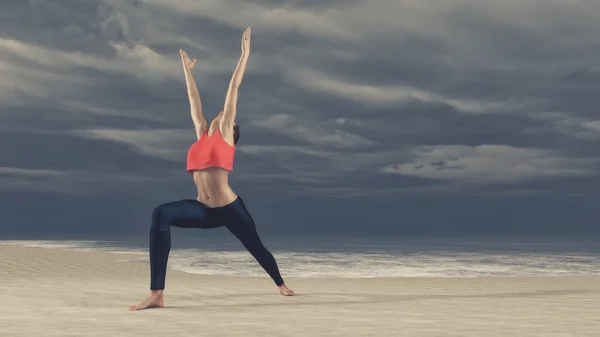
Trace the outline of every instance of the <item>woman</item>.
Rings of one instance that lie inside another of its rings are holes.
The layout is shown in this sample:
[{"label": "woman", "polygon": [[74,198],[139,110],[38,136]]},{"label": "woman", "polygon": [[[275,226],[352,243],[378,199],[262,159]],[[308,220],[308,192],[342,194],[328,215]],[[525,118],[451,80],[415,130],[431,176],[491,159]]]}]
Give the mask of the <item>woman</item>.
[{"label": "woman", "polygon": [[282,295],[291,296],[295,293],[287,287],[281,277],[274,257],[265,247],[261,241],[252,218],[246,209],[243,200],[233,192],[228,183],[229,172],[233,169],[235,146],[239,138],[239,129],[235,122],[238,92],[250,52],[251,29],[249,27],[242,35],[242,55],[233,74],[225,100],[224,109],[208,124],[202,112],[200,97],[192,75],[192,70],[196,60],[191,61],[185,51],[180,50],[187,86],[192,118],[195,126],[197,141],[189,148],[187,160],[187,171],[192,174],[198,190],[198,198],[182,200],[163,204],[154,209],[150,231],[150,258],[151,280],[150,285],[151,293],[149,297],[138,305],[131,306],[130,311],[164,306],[163,292],[165,285],[167,262],[171,244],[170,226],[185,228],[213,228],[225,226],[237,237],[274,281]]}]

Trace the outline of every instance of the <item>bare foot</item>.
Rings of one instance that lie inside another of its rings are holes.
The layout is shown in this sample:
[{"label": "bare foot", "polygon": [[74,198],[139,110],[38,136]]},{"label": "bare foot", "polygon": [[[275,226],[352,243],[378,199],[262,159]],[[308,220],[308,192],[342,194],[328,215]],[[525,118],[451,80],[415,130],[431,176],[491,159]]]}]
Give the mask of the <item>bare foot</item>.
[{"label": "bare foot", "polygon": [[163,307],[164,305],[163,291],[161,290],[155,290],[153,291],[152,291],[149,297],[145,300],[139,304],[129,307],[130,312],[131,311],[142,310],[146,309]]},{"label": "bare foot", "polygon": [[290,289],[284,284],[280,286],[278,286],[280,293],[284,296],[294,296],[294,291],[293,291]]}]

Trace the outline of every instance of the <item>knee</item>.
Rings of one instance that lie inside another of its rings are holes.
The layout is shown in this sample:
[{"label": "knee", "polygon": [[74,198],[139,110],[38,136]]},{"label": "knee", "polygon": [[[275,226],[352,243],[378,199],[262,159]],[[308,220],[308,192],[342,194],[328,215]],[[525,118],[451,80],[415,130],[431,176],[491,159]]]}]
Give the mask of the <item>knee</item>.
[{"label": "knee", "polygon": [[169,222],[168,216],[168,212],[165,203],[154,208],[152,213],[151,226],[151,231],[168,230]]},{"label": "knee", "polygon": [[152,213],[152,218],[153,220],[161,217],[165,212],[165,204],[162,204],[155,207]]},{"label": "knee", "polygon": [[257,241],[253,240],[254,241],[246,242],[244,245],[247,250],[252,254],[257,254],[261,255],[266,254],[271,254],[261,241]]}]

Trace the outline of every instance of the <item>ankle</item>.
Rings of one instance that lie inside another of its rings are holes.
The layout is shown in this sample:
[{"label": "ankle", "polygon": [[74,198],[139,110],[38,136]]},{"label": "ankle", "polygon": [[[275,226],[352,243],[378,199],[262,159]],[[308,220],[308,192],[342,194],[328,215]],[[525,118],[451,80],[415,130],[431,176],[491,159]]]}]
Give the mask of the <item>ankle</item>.
[{"label": "ankle", "polygon": [[151,295],[156,296],[162,296],[163,294],[163,290],[151,290]]}]

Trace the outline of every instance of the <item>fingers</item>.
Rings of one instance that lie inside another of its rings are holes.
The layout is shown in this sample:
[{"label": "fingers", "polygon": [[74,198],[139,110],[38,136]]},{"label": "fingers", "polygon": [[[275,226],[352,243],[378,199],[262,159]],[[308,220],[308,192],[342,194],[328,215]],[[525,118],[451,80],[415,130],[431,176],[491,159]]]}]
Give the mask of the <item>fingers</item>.
[{"label": "fingers", "polygon": [[185,51],[181,49],[179,49],[180,54],[183,59],[189,59],[189,57],[186,51]]},{"label": "fingers", "polygon": [[180,49],[179,48],[179,52],[181,56],[184,67],[189,68],[193,68],[196,62],[196,59],[191,60],[188,55],[184,50]]}]

